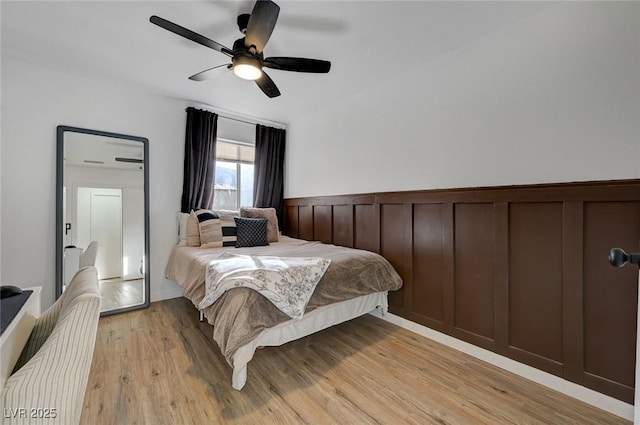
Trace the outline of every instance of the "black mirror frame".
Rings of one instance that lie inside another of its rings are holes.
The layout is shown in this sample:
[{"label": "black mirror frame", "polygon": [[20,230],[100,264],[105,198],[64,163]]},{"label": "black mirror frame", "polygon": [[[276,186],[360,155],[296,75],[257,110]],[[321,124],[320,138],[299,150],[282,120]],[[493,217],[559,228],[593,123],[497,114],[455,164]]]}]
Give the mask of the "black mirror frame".
[{"label": "black mirror frame", "polygon": [[116,133],[69,126],[59,125],[57,130],[56,175],[56,230],[55,299],[59,298],[62,294],[64,277],[63,276],[63,229],[61,224],[63,217],[63,206],[64,164],[64,132],[71,132],[136,141],[143,143],[144,159],[144,225],[145,239],[144,246],[145,263],[144,286],[145,290],[143,303],[132,306],[101,312],[101,317],[148,307],[150,303],[150,276],[149,272],[150,258],[149,208],[149,150],[147,138]]}]

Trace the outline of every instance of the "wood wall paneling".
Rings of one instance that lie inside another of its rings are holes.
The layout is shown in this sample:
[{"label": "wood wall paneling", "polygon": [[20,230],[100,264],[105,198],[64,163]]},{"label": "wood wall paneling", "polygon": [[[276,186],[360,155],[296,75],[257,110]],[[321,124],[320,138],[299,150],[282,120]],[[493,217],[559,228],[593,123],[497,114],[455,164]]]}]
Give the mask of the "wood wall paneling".
[{"label": "wood wall paneling", "polygon": [[333,244],[349,247],[354,247],[354,209],[353,205],[333,205],[332,236]]},{"label": "wood wall paneling", "polygon": [[298,231],[298,205],[286,205],[285,208],[285,228],[281,230],[286,234],[291,237],[297,238],[299,234]]},{"label": "wood wall paneling", "polygon": [[380,252],[392,265],[403,279],[404,283],[403,287],[399,291],[394,291],[389,294],[389,304],[391,313],[404,308],[403,297],[407,285],[406,272],[404,264],[405,225],[403,204],[382,204],[380,207]]},{"label": "wood wall paneling", "polygon": [[454,209],[454,203],[450,202],[443,203],[443,251],[444,255],[443,262],[443,277],[444,289],[443,300],[444,304],[443,307],[444,319],[446,326],[446,332],[450,334],[455,325],[455,281],[454,277],[455,261],[454,240],[455,236]]},{"label": "wood wall paneling", "polygon": [[563,203],[553,203],[511,203],[510,208],[509,233],[509,341],[509,346],[514,348],[513,357],[528,357],[527,362],[539,368],[559,375],[562,374],[563,350],[563,293],[562,289],[563,239]]},{"label": "wood wall paneling", "polygon": [[563,324],[563,374],[564,378],[580,384],[584,383],[584,348],[583,291],[583,257],[582,253],[584,244],[584,224],[583,220],[584,202],[564,202],[563,209],[563,262],[562,269],[563,292],[562,296]]},{"label": "wood wall paneling", "polygon": [[298,206],[298,237],[305,240],[314,240],[314,235],[313,210],[313,206],[309,205]]},{"label": "wood wall paneling", "polygon": [[586,202],[584,208],[584,358],[585,385],[599,391],[609,393],[630,403],[633,403],[636,327],[636,307],[631,300],[637,299],[637,289],[638,269],[633,267],[618,269],[610,266],[607,259],[610,248],[619,247],[631,252],[638,252],[640,237],[640,202]]},{"label": "wood wall paneling", "polygon": [[494,351],[505,356],[509,355],[508,350],[509,316],[509,244],[509,204],[506,202],[494,202],[494,209],[494,307]]},{"label": "wood wall paneling", "polygon": [[380,252],[380,226],[379,205],[375,204],[358,204],[354,206],[354,248],[367,250],[378,253]]},{"label": "wood wall paneling", "polygon": [[411,313],[417,317],[422,324],[426,324],[430,321],[440,324],[444,324],[444,300],[445,286],[443,270],[445,254],[444,237],[443,210],[442,204],[413,204],[413,246],[412,250],[413,260],[413,276]]},{"label": "wood wall paneling", "polygon": [[286,200],[285,234],[303,239],[323,241],[381,253],[396,269],[404,281],[403,289],[389,294],[390,311],[395,314],[565,378],[629,403],[633,403],[638,268],[615,269],[607,261],[609,249],[617,246],[631,252],[640,251],[640,180],[397,192],[290,199]]},{"label": "wood wall paneling", "polygon": [[454,244],[455,302],[455,328],[469,334],[465,339],[470,339],[482,346],[491,346],[494,338],[494,211],[492,203],[456,203],[454,211]]},{"label": "wood wall paneling", "polygon": [[316,205],[312,207],[313,209],[313,239],[328,244],[332,243],[332,205]]}]

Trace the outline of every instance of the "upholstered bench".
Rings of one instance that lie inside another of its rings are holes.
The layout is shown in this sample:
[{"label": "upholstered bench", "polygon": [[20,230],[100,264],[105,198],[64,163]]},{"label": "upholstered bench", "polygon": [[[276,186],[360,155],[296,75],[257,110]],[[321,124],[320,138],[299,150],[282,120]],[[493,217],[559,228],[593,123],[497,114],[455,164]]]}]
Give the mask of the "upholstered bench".
[{"label": "upholstered bench", "polygon": [[100,313],[100,295],[96,267],[84,267],[77,272],[62,295],[37,321],[13,372],[6,382],[1,395],[3,409],[2,424],[79,424],[87,382],[91,365]]}]

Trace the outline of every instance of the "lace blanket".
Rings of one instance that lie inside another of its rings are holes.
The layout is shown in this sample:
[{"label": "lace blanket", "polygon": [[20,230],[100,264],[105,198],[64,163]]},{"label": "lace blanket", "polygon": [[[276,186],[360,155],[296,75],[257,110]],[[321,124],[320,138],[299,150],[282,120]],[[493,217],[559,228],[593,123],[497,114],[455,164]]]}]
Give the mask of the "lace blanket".
[{"label": "lace blanket", "polygon": [[197,306],[201,310],[211,305],[230,289],[242,287],[251,289],[261,294],[282,312],[294,319],[299,320],[304,313],[307,305],[318,283],[331,263],[329,259],[310,257],[278,257],[239,255],[224,252],[219,257],[208,264],[205,277],[205,296]]}]

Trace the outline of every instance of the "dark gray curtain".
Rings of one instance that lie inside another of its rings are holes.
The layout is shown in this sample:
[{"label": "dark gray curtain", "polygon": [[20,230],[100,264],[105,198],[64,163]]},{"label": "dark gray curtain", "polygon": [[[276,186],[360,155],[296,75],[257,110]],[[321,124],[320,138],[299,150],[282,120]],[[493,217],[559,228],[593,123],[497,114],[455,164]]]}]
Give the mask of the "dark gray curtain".
[{"label": "dark gray curtain", "polygon": [[211,209],[213,203],[215,179],[215,175],[217,124],[218,115],[210,112],[190,107],[186,109],[187,115],[185,142],[184,171],[183,188],[181,207],[182,212],[188,213],[192,210],[203,209]]},{"label": "dark gray curtain", "polygon": [[261,208],[272,207],[276,210],[281,227],[284,223],[284,205],[283,194],[285,141],[286,133],[285,129],[278,129],[257,124],[256,129],[254,176],[254,206]]}]

